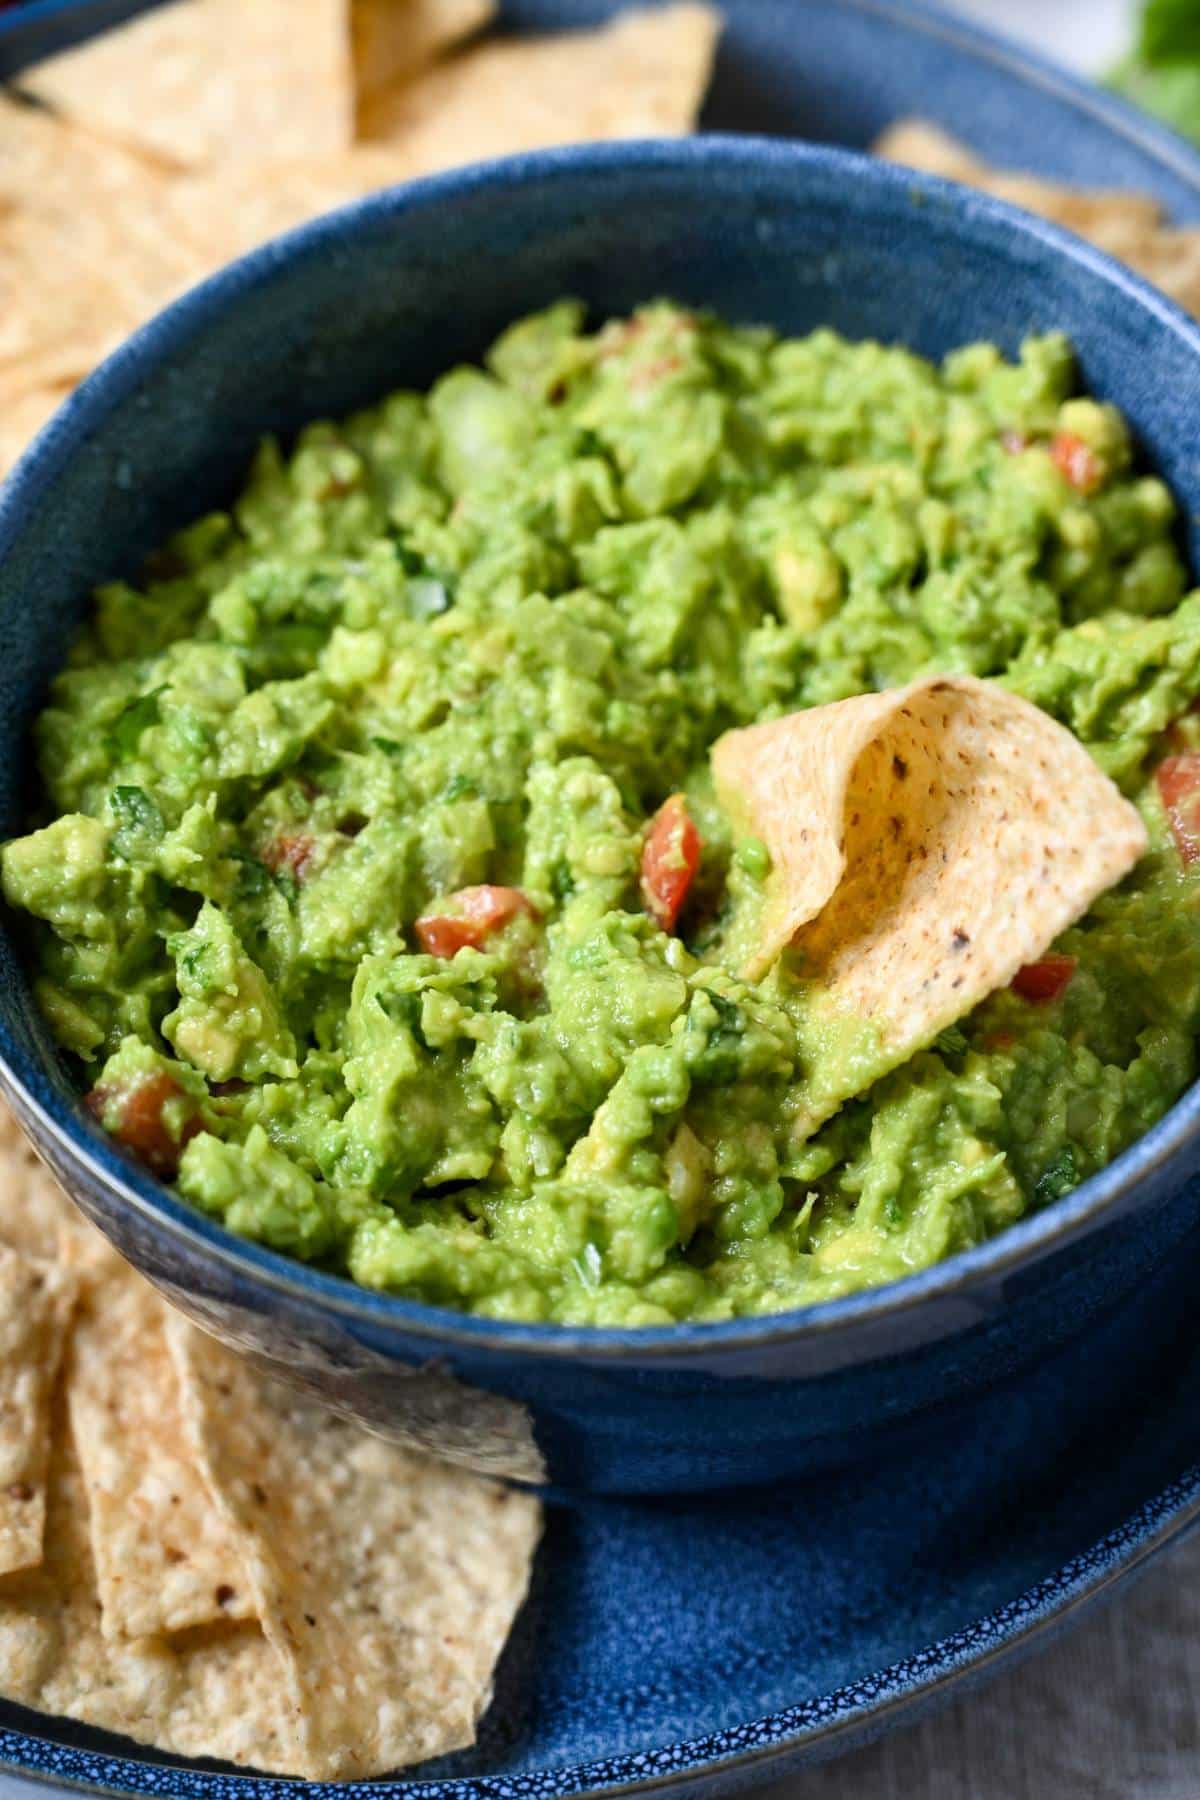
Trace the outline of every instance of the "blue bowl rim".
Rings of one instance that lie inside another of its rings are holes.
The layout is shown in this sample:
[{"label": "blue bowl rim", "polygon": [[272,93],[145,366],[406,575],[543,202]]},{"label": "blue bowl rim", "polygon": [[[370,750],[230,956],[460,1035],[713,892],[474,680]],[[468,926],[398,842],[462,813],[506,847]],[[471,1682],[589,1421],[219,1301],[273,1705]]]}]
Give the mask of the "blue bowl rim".
[{"label": "blue bowl rim", "polygon": [[[333,1312],[441,1343],[551,1359],[659,1361],[762,1348],[860,1327],[951,1295],[982,1304],[983,1292],[1019,1264],[1031,1263],[1099,1227],[1139,1183],[1150,1179],[1200,1139],[1200,1080],[1140,1139],[1077,1189],[976,1247],[880,1287],[788,1311],[718,1322],[623,1328],[498,1321],[365,1288],[234,1235],[138,1168],[86,1116],[61,1104],[38,1062],[23,1055],[0,1016],[0,1089],[65,1160],[152,1223],[245,1278]],[[545,150],[478,164],[385,189],[310,221],[241,257],[186,292],[129,337],[80,385],[37,436],[0,489],[0,565],[43,495],[68,464],[75,449],[140,382],[142,364],[169,356],[174,345],[203,333],[212,314],[334,245],[344,247],[348,233],[390,217],[431,210],[482,191],[572,180],[579,170],[632,174],[671,170],[702,181],[707,168],[738,168],[748,177],[825,170],[892,194],[897,205],[921,196],[985,236],[1015,238],[1098,276],[1124,306],[1149,314],[1200,359],[1200,324],[1126,267],[1072,234],[989,195],[857,152],[795,140],[735,134],[707,134],[688,138],[632,140]]]}]

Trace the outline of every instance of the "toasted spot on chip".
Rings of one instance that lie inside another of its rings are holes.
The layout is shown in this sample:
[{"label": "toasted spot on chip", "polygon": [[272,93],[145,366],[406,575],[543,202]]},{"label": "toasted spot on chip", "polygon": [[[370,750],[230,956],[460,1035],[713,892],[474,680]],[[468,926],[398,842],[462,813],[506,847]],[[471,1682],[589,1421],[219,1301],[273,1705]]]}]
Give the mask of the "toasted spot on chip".
[{"label": "toasted spot on chip", "polygon": [[183,1408],[197,1458],[242,1540],[258,1614],[286,1672],[286,1689],[302,1723],[304,1773],[324,1779],[374,1776],[470,1743],[490,1694],[494,1666],[525,1594],[540,1526],[540,1508],[532,1497],[386,1444],[284,1389],[172,1314],[167,1334],[180,1376]]},{"label": "toasted spot on chip", "polygon": [[[935,676],[886,692],[852,698],[727,734],[713,747],[712,764],[718,795],[735,820],[766,842],[773,861],[744,974],[755,980],[791,945],[791,965],[810,986],[818,1013],[858,1021],[872,1033],[878,1052],[872,1078],[905,1059],[1034,959],[1137,861],[1147,845],[1142,820],[1071,734],[1029,703],[994,684],[963,676]],[[825,1104],[826,1115],[856,1087]]]},{"label": "toasted spot on chip", "polygon": [[185,1435],[176,1370],[167,1348],[164,1304],[148,1284],[123,1265],[94,1285],[79,1313],[67,1371],[67,1392],[71,1422],[89,1501],[91,1537],[105,1636],[132,1638],[179,1631],[216,1620],[254,1617],[254,1609],[236,1539],[197,1466]]},{"label": "toasted spot on chip", "polygon": [[47,1469],[49,1464],[51,1400],[67,1327],[76,1296],[76,1281],[68,1271],[0,1246],[0,1575],[35,1565],[42,1559]]}]

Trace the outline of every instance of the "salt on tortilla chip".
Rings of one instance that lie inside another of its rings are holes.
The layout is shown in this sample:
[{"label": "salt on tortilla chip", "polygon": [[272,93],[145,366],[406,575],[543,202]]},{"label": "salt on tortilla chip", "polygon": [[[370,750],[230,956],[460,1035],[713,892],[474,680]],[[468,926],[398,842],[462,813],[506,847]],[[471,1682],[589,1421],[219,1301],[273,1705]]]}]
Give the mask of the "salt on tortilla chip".
[{"label": "salt on tortilla chip", "polygon": [[354,97],[345,0],[169,0],[22,73],[21,88],[70,120],[114,142],[122,143],[177,169],[230,161],[310,156],[316,158],[342,150],[354,140]]},{"label": "salt on tortilla chip", "polygon": [[289,1700],[302,1718],[304,1772],[315,1779],[366,1778],[470,1744],[489,1695],[494,1667],[525,1593],[541,1521],[535,1499],[386,1444],[281,1387],[172,1314],[166,1330],[180,1376],[183,1411],[213,1490],[244,1537],[258,1614],[286,1669]]},{"label": "salt on tortilla chip", "polygon": [[890,126],[874,144],[875,153],[893,161],[981,189],[1064,226],[1135,269],[1190,312],[1200,315],[1200,231],[1167,227],[1161,204],[1152,195],[1128,190],[1082,190],[1017,172],[996,170],[973,155],[963,144],[927,121],[907,119]]},{"label": "salt on tortilla chip", "polygon": [[394,141],[424,172],[520,151],[572,142],[682,133],[692,128],[709,80],[720,23],[719,13],[708,5],[682,0],[658,9],[625,11],[599,30],[568,32],[542,38],[488,41],[445,60],[420,81],[396,86],[366,101],[359,114],[364,137]]},{"label": "salt on tortilla chip", "polygon": [[[765,842],[772,859],[756,943],[744,973],[755,979],[790,945],[820,1014],[859,1021],[876,1036],[879,1063],[871,1078],[900,1063],[1043,953],[1053,940],[1132,867],[1147,846],[1141,818],[1068,731],[1028,702],[996,685],[965,676],[932,676],[894,690],[829,704],[724,735],[711,751],[717,794],[732,816]],[[831,1094],[821,1101],[826,1116],[848,1096]]]},{"label": "salt on tortilla chip", "polygon": [[51,1402],[67,1327],[76,1298],[76,1283],[70,1272],[0,1246],[0,1576],[41,1562],[49,1449]]},{"label": "salt on tortilla chip", "polygon": [[350,10],[350,30],[356,92],[360,100],[379,89],[411,79],[454,44],[480,30],[495,14],[495,0],[353,0]]},{"label": "salt on tortilla chip", "polygon": [[237,1543],[194,1460],[185,1437],[177,1376],[165,1338],[165,1306],[150,1285],[123,1266],[91,1289],[77,1320],[67,1372],[67,1395],[73,1434],[89,1499],[92,1547],[106,1638],[132,1638],[180,1631],[215,1621],[251,1618],[255,1613]]},{"label": "salt on tortilla chip", "polygon": [[211,1757],[273,1773],[301,1774],[298,1721],[287,1709],[279,1657],[256,1624],[209,1627],[177,1637],[112,1642],[100,1630],[100,1605],[91,1553],[86,1490],[69,1430],[60,1412],[55,1421],[43,1563],[39,1568],[0,1579],[0,1695],[44,1713],[67,1717],[185,1757]]}]

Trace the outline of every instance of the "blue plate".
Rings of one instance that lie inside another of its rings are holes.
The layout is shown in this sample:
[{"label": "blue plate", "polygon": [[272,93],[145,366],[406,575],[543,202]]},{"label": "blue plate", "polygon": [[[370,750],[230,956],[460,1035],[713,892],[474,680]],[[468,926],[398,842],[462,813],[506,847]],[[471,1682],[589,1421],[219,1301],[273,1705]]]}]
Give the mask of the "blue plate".
[{"label": "blue plate", "polygon": [[[684,1790],[692,1797],[732,1793],[855,1746],[1012,1663],[1126,1581],[1200,1517],[1200,1467],[1192,1464],[1200,1396],[1200,1353],[1189,1364],[1138,1370],[1090,1429],[1075,1439],[1054,1433],[1066,1396],[1087,1374],[1074,1360],[1048,1371],[1036,1390],[995,1395],[953,1439],[837,1476],[705,1500],[596,1501],[551,1511],[530,1598],[497,1673],[496,1696],[475,1749],[420,1771],[420,1781],[320,1788],[321,1800],[507,1800]],[[257,1800],[261,1782],[129,1752],[129,1746],[77,1727],[0,1709],[0,1765],[120,1795],[166,1795],[185,1800]],[[1012,1448],[1038,1438],[1050,1447],[1035,1479],[997,1483],[987,1454],[998,1441]],[[281,1783],[272,1790],[312,1794],[302,1783]]]},{"label": "blue plate", "polygon": [[[552,1512],[531,1598],[505,1655],[479,1746],[411,1782],[372,1785],[366,1793],[464,1799],[646,1791],[720,1795],[835,1754],[996,1671],[1112,1591],[1200,1518],[1200,1465],[1194,1465],[1200,1358],[1128,1366],[1122,1388],[1081,1421],[1072,1400],[1088,1382],[1088,1358],[1105,1367],[1104,1334],[1123,1335],[1117,1312],[1087,1342],[1018,1387],[995,1391],[965,1426],[960,1418],[869,1467],[762,1492],[684,1501],[600,1501]],[[729,22],[706,124],[764,129],[862,145],[900,113],[929,115],[991,157],[1084,183],[1152,188],[1179,220],[1200,220],[1200,162],[1183,144],[1130,110],[976,31],[897,0],[723,0]],[[0,1768],[114,1793],[252,1800],[261,1783],[140,1753],[85,1729],[0,1706]],[[0,17],[0,75],[136,9],[133,0],[38,0]],[[515,30],[587,22],[615,11],[613,0],[507,0],[504,17]],[[1177,1305],[1200,1259],[1197,1245],[1164,1278],[1163,1305]],[[996,1484],[997,1444],[1009,1446],[1022,1478]]]}]

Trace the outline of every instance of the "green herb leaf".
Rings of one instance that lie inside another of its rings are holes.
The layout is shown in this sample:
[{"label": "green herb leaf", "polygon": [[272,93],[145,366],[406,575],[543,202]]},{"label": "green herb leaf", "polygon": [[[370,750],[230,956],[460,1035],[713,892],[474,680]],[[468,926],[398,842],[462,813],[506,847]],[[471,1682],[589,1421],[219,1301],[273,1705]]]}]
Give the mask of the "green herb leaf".
[{"label": "green herb leaf", "polygon": [[1063,1147],[1042,1172],[1035,1185],[1034,1196],[1037,1204],[1044,1205],[1061,1197],[1075,1187],[1080,1182],[1080,1171],[1073,1146],[1068,1144]]},{"label": "green herb leaf", "polygon": [[420,994],[410,991],[386,993],[377,990],[375,998],[382,1011],[391,1019],[407,1028],[422,1049],[429,1048],[421,1027],[422,1000]]},{"label": "green herb leaf", "polygon": [[284,897],[293,912],[298,904],[299,890],[299,883],[296,876],[290,869],[281,868],[270,873],[270,877],[275,887]]},{"label": "green herb leaf", "polygon": [[479,797],[479,789],[477,784],[471,777],[457,772],[446,784],[440,797],[443,802],[450,803],[463,799]]},{"label": "green herb leaf", "polygon": [[[722,1083],[736,1080],[740,1072],[745,1025],[741,1008],[725,996],[709,988],[700,989],[717,1013],[717,1024],[707,1032],[704,1047],[692,1063],[693,1073],[700,1080]],[[688,1030],[698,1028],[693,1011],[688,1012]]]},{"label": "green herb leaf", "polygon": [[574,893],[576,885],[568,864],[565,858],[558,858],[551,869],[549,879],[551,891],[557,900],[564,901]]},{"label": "green herb leaf", "polygon": [[112,788],[108,796],[108,806],[115,828],[112,839],[112,845],[117,854],[127,860],[161,840],[165,830],[163,816],[156,802],[142,787],[133,785]]},{"label": "green herb leaf", "polygon": [[270,872],[260,858],[239,847],[230,851],[230,858],[238,864],[234,895],[236,900],[247,900],[260,898],[272,888],[272,881]]},{"label": "green herb leaf", "polygon": [[1195,0],[1147,0],[1141,26],[1140,53],[1147,62],[1154,65],[1200,62],[1200,9]]},{"label": "green herb leaf", "polygon": [[143,732],[160,721],[159,698],[167,689],[161,686],[148,693],[137,697],[128,703],[116,717],[105,736],[105,746],[110,756],[117,760],[123,760],[136,753]]},{"label": "green herb leaf", "polygon": [[939,1033],[932,1046],[943,1056],[956,1056],[964,1054],[969,1049],[969,1042],[964,1032],[956,1026],[951,1026]]}]

